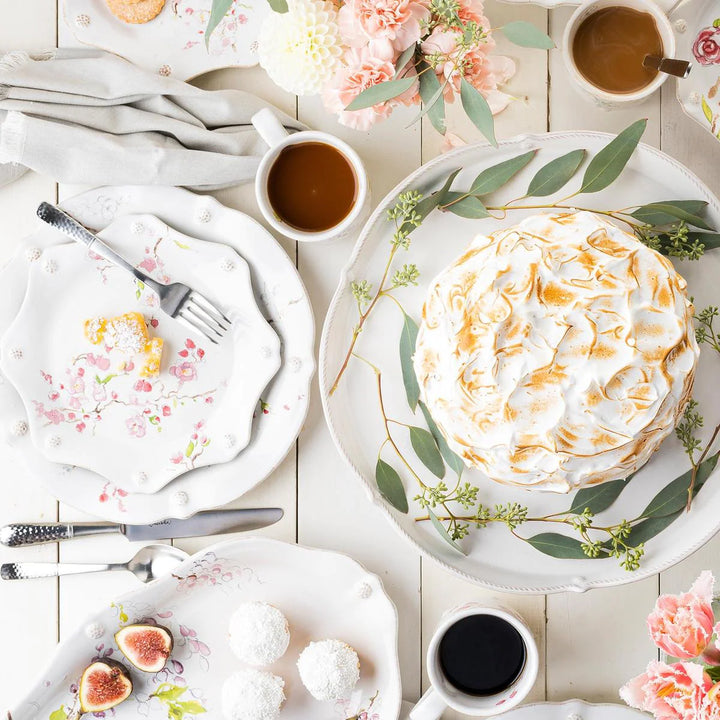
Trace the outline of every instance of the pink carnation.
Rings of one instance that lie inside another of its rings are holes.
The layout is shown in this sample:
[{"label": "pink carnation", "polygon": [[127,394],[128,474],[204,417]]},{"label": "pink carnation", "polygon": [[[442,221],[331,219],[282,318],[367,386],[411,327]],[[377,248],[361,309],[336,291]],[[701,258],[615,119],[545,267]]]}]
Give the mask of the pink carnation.
[{"label": "pink carnation", "polygon": [[704,700],[702,710],[702,714],[701,716],[703,720],[720,720],[720,683],[716,683],[708,692]]},{"label": "pink carnation", "polygon": [[352,47],[360,48],[370,44],[374,52],[401,52],[420,40],[422,32],[421,22],[429,19],[430,15],[427,0],[345,0],[338,13],[338,24],[344,40]]},{"label": "pink carnation", "polygon": [[712,605],[714,579],[711,572],[703,571],[688,592],[678,595],[663,595],[659,597],[653,611],[648,617],[647,622],[651,637],[658,647],[672,657],[683,659],[691,659],[701,655],[710,642],[713,634],[714,616]]},{"label": "pink carnation", "polygon": [[706,694],[712,686],[712,682],[701,666],[694,663],[678,663],[671,665],[653,660],[648,666],[646,672],[633,679],[620,690],[620,696],[630,706],[653,714],[656,720],[699,720]]}]

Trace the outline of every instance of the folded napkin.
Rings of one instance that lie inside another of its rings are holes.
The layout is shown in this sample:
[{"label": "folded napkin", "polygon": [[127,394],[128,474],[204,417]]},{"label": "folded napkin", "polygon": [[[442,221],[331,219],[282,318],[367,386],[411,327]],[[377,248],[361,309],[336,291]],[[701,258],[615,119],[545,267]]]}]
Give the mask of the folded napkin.
[{"label": "folded napkin", "polygon": [[[150,73],[115,55],[96,49],[60,49],[40,55],[13,51],[0,58],[0,177],[11,178],[19,173],[18,164],[51,176],[60,182],[97,185],[171,185],[207,190],[235,185],[252,179],[266,147],[249,122],[255,112],[270,105],[253,95],[237,89],[205,91],[173,78]],[[305,127],[282,112],[275,110],[286,128],[296,130]]]}]

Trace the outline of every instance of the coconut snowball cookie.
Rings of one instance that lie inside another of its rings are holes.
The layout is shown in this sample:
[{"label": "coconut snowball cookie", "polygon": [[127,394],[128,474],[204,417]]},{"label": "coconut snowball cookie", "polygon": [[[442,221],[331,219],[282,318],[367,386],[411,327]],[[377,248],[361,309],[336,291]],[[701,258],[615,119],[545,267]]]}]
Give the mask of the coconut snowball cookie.
[{"label": "coconut snowball cookie", "polygon": [[223,716],[227,720],[274,720],[279,716],[280,710],[285,699],[283,679],[270,673],[253,669],[244,669],[233,674],[226,679],[222,687],[221,700]]},{"label": "coconut snowball cookie", "polygon": [[308,691],[315,699],[322,701],[331,701],[345,699],[350,696],[359,679],[360,664],[356,651],[345,643],[338,640],[329,639],[317,642],[311,642],[300,654],[297,664],[301,680]]},{"label": "coconut snowball cookie", "polygon": [[566,493],[574,488],[626,477],[644,464],[674,428],[690,395],[699,351],[692,325],[693,308],[686,295],[686,284],[669,260],[617,227],[588,212],[536,215],[511,228],[476,238],[469,248],[430,284],[417,340],[414,364],[422,398],[451,448],[471,467],[478,468],[495,482]]},{"label": "coconut snowball cookie", "polygon": [[288,623],[283,613],[272,605],[262,602],[254,601],[242,604],[232,615],[229,623],[230,645],[231,649],[240,660],[251,665],[260,666],[272,664],[286,652],[290,639]]}]

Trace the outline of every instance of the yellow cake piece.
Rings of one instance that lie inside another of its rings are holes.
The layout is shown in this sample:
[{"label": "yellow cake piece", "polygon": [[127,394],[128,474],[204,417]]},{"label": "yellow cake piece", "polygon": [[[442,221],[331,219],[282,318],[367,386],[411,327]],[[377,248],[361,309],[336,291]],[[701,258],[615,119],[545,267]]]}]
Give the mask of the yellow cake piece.
[{"label": "yellow cake piece", "polygon": [[84,332],[87,339],[93,344],[97,345],[101,343],[105,333],[107,322],[105,318],[99,317],[86,320],[84,326]]},{"label": "yellow cake piece", "polygon": [[139,371],[142,377],[152,378],[159,376],[162,355],[164,342],[162,338],[158,337],[153,337],[148,342],[145,349],[145,362]]}]

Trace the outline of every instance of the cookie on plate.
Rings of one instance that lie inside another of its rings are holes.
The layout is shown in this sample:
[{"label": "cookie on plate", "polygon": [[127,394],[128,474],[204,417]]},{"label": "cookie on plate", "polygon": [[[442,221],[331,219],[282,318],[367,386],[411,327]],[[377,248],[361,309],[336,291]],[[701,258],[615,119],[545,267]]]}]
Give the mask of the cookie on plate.
[{"label": "cookie on plate", "polygon": [[154,19],[161,11],[165,4],[165,0],[106,0],[109,10],[119,19],[130,24],[144,24]]}]

